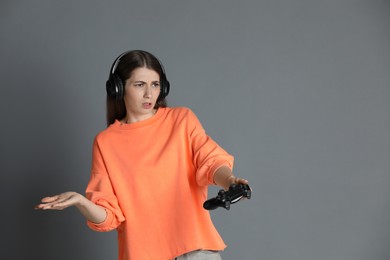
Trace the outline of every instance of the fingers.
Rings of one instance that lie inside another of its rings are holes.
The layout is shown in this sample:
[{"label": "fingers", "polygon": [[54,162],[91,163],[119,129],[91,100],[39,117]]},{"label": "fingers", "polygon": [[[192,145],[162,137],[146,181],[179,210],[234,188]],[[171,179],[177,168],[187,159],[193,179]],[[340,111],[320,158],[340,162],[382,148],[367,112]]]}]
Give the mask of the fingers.
[{"label": "fingers", "polygon": [[36,206],[35,205],[35,209],[48,210],[61,210],[66,208],[72,205],[68,204],[70,203],[64,202],[55,202],[53,203],[44,204],[40,204]]},{"label": "fingers", "polygon": [[43,204],[42,208],[43,210],[50,209],[61,210],[65,208],[66,206],[65,200],[59,200],[55,201],[51,203],[49,203]]},{"label": "fingers", "polygon": [[249,183],[248,180],[241,178],[235,178],[234,181],[235,184],[248,184]]},{"label": "fingers", "polygon": [[54,195],[56,196],[46,197],[41,200],[41,202],[45,203],[49,203],[54,201],[58,199],[59,197],[59,195]]},{"label": "fingers", "polygon": [[55,202],[57,203],[47,204],[43,205],[41,209],[44,210],[62,210],[70,206],[69,203],[65,202]]},{"label": "fingers", "polygon": [[230,175],[221,186],[222,187],[226,190],[225,191],[229,190],[230,186],[234,184],[247,184],[249,183],[246,179],[235,177],[234,175]]},{"label": "fingers", "polygon": [[36,205],[34,208],[37,209],[45,209],[47,208],[57,200],[58,200],[58,199],[60,195],[56,195],[54,196],[46,197],[42,199],[41,200],[41,204]]},{"label": "fingers", "polygon": [[61,194],[49,197],[46,197],[41,200],[42,203],[37,205],[34,207],[35,209],[48,210],[61,210],[74,205],[77,203],[76,193],[72,192],[66,192]]},{"label": "fingers", "polygon": [[229,179],[232,185],[233,184],[247,184],[249,183],[246,179],[240,178],[234,176],[230,176],[232,177],[229,177]]}]

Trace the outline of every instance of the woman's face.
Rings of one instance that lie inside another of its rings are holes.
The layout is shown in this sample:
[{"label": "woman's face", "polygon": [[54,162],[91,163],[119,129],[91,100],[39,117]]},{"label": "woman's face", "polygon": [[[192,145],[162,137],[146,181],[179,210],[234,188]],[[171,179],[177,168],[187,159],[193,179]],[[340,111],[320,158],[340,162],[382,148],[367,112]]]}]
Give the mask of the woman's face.
[{"label": "woman's face", "polygon": [[156,71],[143,67],[141,67],[134,70],[133,71],[130,77],[126,82],[125,87],[124,102],[126,107],[127,115],[126,117],[127,123],[132,123],[144,120],[149,118],[153,116],[156,111],[154,108],[160,93],[160,79],[159,75]]}]

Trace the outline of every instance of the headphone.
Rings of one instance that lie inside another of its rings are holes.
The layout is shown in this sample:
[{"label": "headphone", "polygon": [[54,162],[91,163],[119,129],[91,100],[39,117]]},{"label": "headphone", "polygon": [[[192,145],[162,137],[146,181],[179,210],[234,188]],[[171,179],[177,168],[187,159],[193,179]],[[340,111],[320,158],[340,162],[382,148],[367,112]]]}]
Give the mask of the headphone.
[{"label": "headphone", "polygon": [[[117,57],[113,63],[111,67],[109,77],[106,83],[106,87],[107,95],[116,99],[119,100],[123,99],[124,95],[124,83],[122,80],[115,72],[122,57],[133,51],[126,51]],[[164,68],[161,63],[156,57],[149,53],[144,51],[138,51],[144,54],[146,54],[156,59],[161,69],[160,82],[160,93],[157,101],[161,101],[169,94],[170,88],[170,84],[166,76]]]}]

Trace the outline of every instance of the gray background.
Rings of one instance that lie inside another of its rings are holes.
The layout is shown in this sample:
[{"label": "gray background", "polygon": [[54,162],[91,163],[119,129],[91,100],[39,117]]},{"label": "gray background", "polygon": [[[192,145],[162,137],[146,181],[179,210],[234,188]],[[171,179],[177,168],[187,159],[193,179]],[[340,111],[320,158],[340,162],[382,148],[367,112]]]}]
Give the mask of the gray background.
[{"label": "gray background", "polygon": [[[253,199],[237,204],[229,212],[222,209],[212,212],[215,224],[229,246],[222,255],[224,259],[371,260],[390,259],[390,101],[390,14],[390,2],[375,0],[358,1],[340,0],[317,1],[313,0],[212,1],[121,1],[117,0],[75,1],[29,1],[7,0],[0,3],[1,158],[1,259],[37,259],[41,260],[84,259],[116,259],[116,232],[97,233],[88,229],[83,219],[74,208],[59,212],[34,212],[33,207],[41,197],[69,190],[83,192],[89,177],[92,142],[94,135],[105,128],[105,84],[110,66],[118,54],[128,49],[144,49],[156,54],[164,64],[172,87],[169,101],[172,106],[186,106],[193,109],[210,135],[236,157],[235,174],[249,179],[254,190]],[[211,188],[210,195],[215,195],[218,189]]]}]

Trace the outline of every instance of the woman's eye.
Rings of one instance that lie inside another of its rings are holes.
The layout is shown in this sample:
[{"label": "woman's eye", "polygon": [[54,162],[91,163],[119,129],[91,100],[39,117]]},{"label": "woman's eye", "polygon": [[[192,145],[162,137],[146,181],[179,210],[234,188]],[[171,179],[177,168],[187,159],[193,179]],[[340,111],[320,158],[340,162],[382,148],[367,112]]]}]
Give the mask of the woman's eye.
[{"label": "woman's eye", "polygon": [[144,85],[141,83],[137,83],[133,85],[136,87],[142,87]]},{"label": "woman's eye", "polygon": [[160,86],[160,84],[159,83],[155,83],[154,82],[153,87],[157,87],[156,88]]}]

